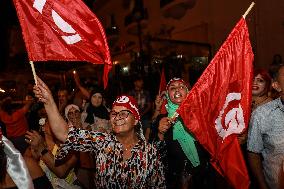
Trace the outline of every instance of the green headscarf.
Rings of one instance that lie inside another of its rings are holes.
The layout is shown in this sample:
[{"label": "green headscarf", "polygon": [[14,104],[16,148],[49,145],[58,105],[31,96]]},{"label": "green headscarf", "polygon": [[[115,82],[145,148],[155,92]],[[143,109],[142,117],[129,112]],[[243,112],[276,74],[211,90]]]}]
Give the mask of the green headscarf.
[{"label": "green headscarf", "polygon": [[[193,136],[185,130],[185,129],[181,121],[179,120],[177,120],[173,126],[173,140],[177,140],[181,146],[182,149],[186,156],[190,161],[194,167],[197,167],[200,163],[200,162],[197,150],[194,141],[195,143],[195,140]],[[166,95],[167,101],[166,108],[168,113],[168,117],[172,117],[178,108],[180,106],[173,103],[172,102],[169,97],[167,93]]]}]

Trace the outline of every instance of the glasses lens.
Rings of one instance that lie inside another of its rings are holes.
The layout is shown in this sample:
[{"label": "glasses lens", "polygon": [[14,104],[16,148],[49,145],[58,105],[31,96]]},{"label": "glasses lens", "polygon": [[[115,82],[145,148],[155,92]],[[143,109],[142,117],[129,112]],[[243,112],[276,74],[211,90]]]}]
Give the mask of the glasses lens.
[{"label": "glasses lens", "polygon": [[123,119],[127,118],[130,113],[131,112],[127,110],[123,110],[119,112],[112,111],[110,114],[110,117],[114,119],[115,118],[116,118],[118,114],[119,116],[119,118]]},{"label": "glasses lens", "polygon": [[124,118],[123,119],[128,117],[128,116],[130,112],[129,112],[125,110],[121,111],[119,113],[120,118]]},{"label": "glasses lens", "polygon": [[110,111],[110,116],[111,118],[115,118],[117,116],[118,112],[116,112],[112,111],[111,113]]}]

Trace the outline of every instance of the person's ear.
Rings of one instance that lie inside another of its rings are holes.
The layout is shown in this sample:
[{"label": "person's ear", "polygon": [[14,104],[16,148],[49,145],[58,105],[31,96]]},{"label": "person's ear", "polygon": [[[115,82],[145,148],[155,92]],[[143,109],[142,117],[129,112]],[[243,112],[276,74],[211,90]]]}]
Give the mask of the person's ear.
[{"label": "person's ear", "polygon": [[139,121],[135,119],[135,124],[133,125],[137,125]]},{"label": "person's ear", "polygon": [[281,92],[282,90],[278,82],[276,81],[275,80],[272,84],[272,86],[276,91]]}]

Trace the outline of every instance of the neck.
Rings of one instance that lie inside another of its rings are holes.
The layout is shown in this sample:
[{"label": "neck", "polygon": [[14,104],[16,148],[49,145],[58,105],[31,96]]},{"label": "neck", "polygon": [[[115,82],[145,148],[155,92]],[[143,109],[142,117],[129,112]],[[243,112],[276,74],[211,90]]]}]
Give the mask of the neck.
[{"label": "neck", "polygon": [[121,134],[116,135],[117,138],[120,143],[124,145],[128,145],[130,144],[137,143],[135,142],[139,139],[138,138],[134,130],[133,132],[129,133]]},{"label": "neck", "polygon": [[262,95],[264,96],[253,96],[252,99],[252,107],[255,108],[259,106],[260,105],[261,105],[266,102],[269,97],[266,95]]},{"label": "neck", "polygon": [[258,102],[266,99],[269,97],[267,95],[263,95],[261,96],[252,96],[252,100]]}]

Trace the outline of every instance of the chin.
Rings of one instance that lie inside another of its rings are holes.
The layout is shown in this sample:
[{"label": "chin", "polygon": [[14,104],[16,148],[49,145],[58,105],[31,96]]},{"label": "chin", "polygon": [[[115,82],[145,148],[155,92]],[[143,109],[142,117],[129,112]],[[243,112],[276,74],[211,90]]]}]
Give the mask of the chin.
[{"label": "chin", "polygon": [[252,96],[261,96],[265,93],[262,92],[252,92]]},{"label": "chin", "polygon": [[182,103],[183,99],[176,99],[172,101],[175,105],[176,104],[180,105]]},{"label": "chin", "polygon": [[123,129],[119,128],[114,128],[112,129],[115,134],[123,133],[125,131]]}]

